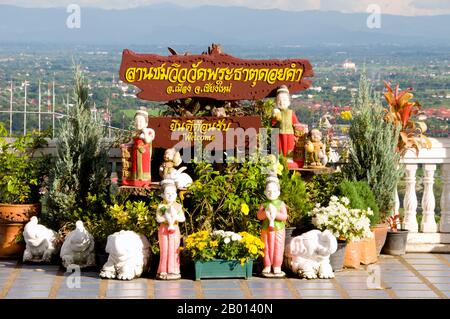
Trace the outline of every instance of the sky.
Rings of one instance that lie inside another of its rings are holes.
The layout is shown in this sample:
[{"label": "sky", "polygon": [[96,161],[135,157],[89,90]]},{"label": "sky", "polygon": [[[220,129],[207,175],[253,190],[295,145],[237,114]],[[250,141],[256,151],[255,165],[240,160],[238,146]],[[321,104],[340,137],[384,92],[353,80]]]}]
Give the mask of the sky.
[{"label": "sky", "polygon": [[109,9],[124,9],[150,5],[166,2],[170,2],[181,6],[190,7],[205,5],[230,6],[240,6],[258,9],[277,9],[289,11],[320,10],[331,10],[349,13],[360,12],[367,12],[369,5],[378,5],[382,13],[389,14],[412,16],[450,14],[450,0],[56,0],[0,0],[0,4],[7,4],[28,7],[64,7],[71,4]]}]

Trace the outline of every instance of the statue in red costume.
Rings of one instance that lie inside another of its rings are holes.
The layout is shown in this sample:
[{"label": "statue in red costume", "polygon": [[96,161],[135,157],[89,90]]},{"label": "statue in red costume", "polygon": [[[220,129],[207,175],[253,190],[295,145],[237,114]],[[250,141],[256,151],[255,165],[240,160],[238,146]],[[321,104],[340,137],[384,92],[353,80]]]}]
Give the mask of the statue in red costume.
[{"label": "statue in red costume", "polygon": [[155,137],[155,133],[153,129],[147,127],[148,123],[148,112],[144,109],[139,109],[135,114],[134,118],[135,124],[135,133],[131,144],[122,145],[123,172],[122,177],[122,184],[126,186],[131,186],[144,187],[150,185],[151,181],[151,166],[152,146],[152,142]]},{"label": "statue in red costume", "polygon": [[276,102],[276,106],[274,109],[272,119],[272,126],[279,129],[279,149],[287,160],[289,168],[297,167],[293,160],[293,154],[295,143],[294,124],[300,124],[294,112],[289,107],[291,103],[291,99],[290,94],[288,88],[283,84],[277,91]]}]

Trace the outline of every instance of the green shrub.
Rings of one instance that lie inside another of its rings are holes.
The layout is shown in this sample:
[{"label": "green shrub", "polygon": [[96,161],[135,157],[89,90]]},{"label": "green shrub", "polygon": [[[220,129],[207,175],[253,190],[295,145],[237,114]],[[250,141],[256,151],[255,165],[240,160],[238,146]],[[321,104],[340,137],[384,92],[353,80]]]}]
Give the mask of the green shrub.
[{"label": "green shrub", "polygon": [[345,180],[337,186],[336,195],[341,196],[347,197],[350,201],[350,208],[355,209],[367,210],[369,206],[373,212],[373,215],[370,215],[369,218],[371,222],[372,227],[380,222],[380,218],[379,209],[374,195],[370,187],[367,182],[363,181],[351,181]]},{"label": "green shrub", "polygon": [[189,188],[185,196],[186,212],[186,221],[184,225],[186,235],[203,230],[225,230],[237,232],[244,231],[254,234],[259,234],[260,224],[256,217],[256,213],[265,198],[264,192],[265,188],[265,178],[262,161],[247,160],[242,163],[226,163],[220,171],[214,169],[212,164],[203,162],[193,163],[196,177],[193,184]]},{"label": "green shrub", "polygon": [[47,144],[45,138],[48,132],[41,133],[35,132],[29,133],[25,135],[16,137],[10,141],[6,139],[7,131],[2,123],[0,123],[0,203],[17,204],[27,204],[38,203],[40,195],[39,192],[47,173],[49,158],[48,156],[35,156],[36,151]]},{"label": "green shrub", "polygon": [[286,161],[283,157],[281,160],[284,168],[282,174],[279,178],[280,182],[281,192],[280,198],[286,205],[288,209],[288,218],[286,224],[287,227],[293,227],[306,222],[307,214],[313,207],[315,205],[308,200],[306,184],[302,179],[300,174],[295,171],[293,172],[288,170]]},{"label": "green shrub", "polygon": [[327,206],[330,200],[331,196],[335,194],[337,185],[339,185],[343,179],[342,173],[339,172],[331,174],[326,174],[314,175],[312,179],[308,180],[306,183],[307,198],[309,203],[312,205],[311,209],[317,203],[323,206]]}]

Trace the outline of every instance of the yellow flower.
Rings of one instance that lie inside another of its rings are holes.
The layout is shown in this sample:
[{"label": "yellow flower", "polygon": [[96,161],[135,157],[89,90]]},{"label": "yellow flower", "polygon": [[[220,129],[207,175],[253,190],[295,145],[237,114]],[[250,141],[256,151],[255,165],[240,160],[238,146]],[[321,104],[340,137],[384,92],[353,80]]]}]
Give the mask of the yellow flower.
[{"label": "yellow flower", "polygon": [[247,204],[246,203],[242,203],[241,206],[241,211],[244,215],[248,215],[249,213],[249,208]]},{"label": "yellow flower", "polygon": [[340,114],[342,119],[345,120],[350,120],[352,119],[352,115],[351,111],[342,111]]},{"label": "yellow flower", "polygon": [[258,250],[256,246],[254,245],[252,245],[250,249],[250,252],[253,254],[257,254],[258,252]]},{"label": "yellow flower", "polygon": [[209,243],[210,247],[218,247],[218,241],[216,240],[214,240]]},{"label": "yellow flower", "polygon": [[246,258],[241,258],[240,261],[241,265],[244,265],[246,261]]}]

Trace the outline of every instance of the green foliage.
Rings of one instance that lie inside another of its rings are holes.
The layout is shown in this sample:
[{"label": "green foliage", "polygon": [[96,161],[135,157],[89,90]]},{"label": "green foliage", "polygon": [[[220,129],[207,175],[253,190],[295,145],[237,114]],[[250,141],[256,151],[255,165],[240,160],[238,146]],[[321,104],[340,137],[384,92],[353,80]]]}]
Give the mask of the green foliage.
[{"label": "green foliage", "polygon": [[25,135],[16,137],[10,141],[6,140],[7,135],[7,131],[2,123],[0,123],[0,203],[19,204],[39,203],[39,190],[47,173],[46,168],[48,167],[49,157],[41,155],[40,157],[35,156],[35,151],[47,144],[45,138],[48,132],[41,133],[35,132],[29,133]]},{"label": "green foliage", "polygon": [[153,254],[159,253],[159,248],[157,236],[159,226],[156,220],[156,207],[158,200],[156,195],[153,195],[154,199],[150,205],[143,201],[133,201],[129,200],[124,203],[126,204],[116,204],[109,206],[108,211],[109,216],[115,221],[117,229],[114,231],[123,230],[130,230],[144,235],[150,239],[151,247]]},{"label": "green foliage", "polygon": [[253,161],[247,160],[242,163],[229,163],[225,165],[221,171],[214,170],[212,164],[201,162],[194,164],[194,168],[197,178],[191,186],[186,194],[186,202],[189,207],[186,214],[186,218],[185,229],[187,235],[201,230],[206,230],[211,231],[215,229],[229,230],[234,232],[247,231],[253,234],[259,233],[260,222],[255,217],[260,204],[265,200],[264,190],[266,177],[263,173],[264,166],[261,161]]},{"label": "green foliage", "polygon": [[104,215],[109,199],[109,187],[110,181],[108,177],[108,154],[110,146],[103,140],[104,132],[100,120],[95,119],[91,115],[88,98],[88,89],[79,67],[75,71],[75,82],[74,95],[75,105],[70,110],[62,125],[57,143],[58,152],[55,164],[51,169],[48,184],[48,191],[45,197],[46,209],[43,213],[44,222],[56,229],[63,227],[65,223],[72,223],[79,219],[84,222],[96,220]]},{"label": "green foliage", "polygon": [[383,219],[392,210],[394,201],[394,191],[398,181],[404,171],[399,166],[400,155],[396,151],[396,147],[399,134],[399,129],[388,123],[383,120],[384,114],[383,108],[379,101],[379,97],[373,96],[369,85],[363,73],[360,80],[359,96],[355,102],[353,114],[353,119],[349,130],[350,142],[349,163],[345,165],[343,171],[347,179],[357,181],[362,180],[367,181],[374,194]]},{"label": "green foliage", "polygon": [[286,224],[287,227],[294,227],[300,223],[303,223],[305,218],[309,215],[306,214],[313,208],[314,204],[308,200],[306,184],[301,178],[301,175],[297,172],[290,172],[288,169],[286,160],[282,157],[283,169],[282,174],[279,178],[280,182],[281,192],[280,199],[285,203],[288,208],[288,218]]},{"label": "green foliage", "polygon": [[318,203],[322,206],[327,206],[330,200],[331,196],[335,194],[336,190],[336,186],[340,184],[343,179],[342,173],[335,173],[333,174],[326,174],[314,175],[312,179],[307,181],[306,187],[308,202],[313,206]]},{"label": "green foliage", "polygon": [[345,180],[337,186],[336,195],[341,196],[347,197],[350,201],[349,208],[356,209],[367,210],[368,207],[372,209],[374,215],[368,215],[371,222],[371,226],[374,226],[380,222],[379,209],[373,192],[370,187],[366,181],[351,181]]}]

